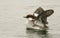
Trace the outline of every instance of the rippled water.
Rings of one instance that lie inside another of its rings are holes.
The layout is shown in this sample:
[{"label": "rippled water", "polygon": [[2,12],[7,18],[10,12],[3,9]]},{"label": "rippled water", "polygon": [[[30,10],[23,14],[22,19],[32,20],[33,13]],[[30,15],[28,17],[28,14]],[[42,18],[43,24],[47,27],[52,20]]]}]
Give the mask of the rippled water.
[{"label": "rippled water", "polygon": [[[60,38],[60,0],[45,0],[47,1],[43,0],[0,0],[0,38]],[[49,24],[48,25],[49,29],[47,33],[45,34],[37,32],[32,31],[30,30],[31,31],[26,30],[26,24],[25,26],[26,19],[22,17],[30,13],[32,13],[40,6],[46,10],[49,9],[53,9],[54,10],[54,14],[52,16],[48,17],[48,20]]]}]

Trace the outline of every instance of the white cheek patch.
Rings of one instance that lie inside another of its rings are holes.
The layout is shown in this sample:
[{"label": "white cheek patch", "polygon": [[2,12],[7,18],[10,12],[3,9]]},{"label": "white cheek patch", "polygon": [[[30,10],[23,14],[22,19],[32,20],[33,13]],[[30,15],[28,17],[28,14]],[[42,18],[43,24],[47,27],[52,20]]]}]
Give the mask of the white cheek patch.
[{"label": "white cheek patch", "polygon": [[28,18],[28,20],[32,21],[33,19],[32,18]]},{"label": "white cheek patch", "polygon": [[37,13],[33,13],[35,14],[33,15],[37,17],[39,15]]}]

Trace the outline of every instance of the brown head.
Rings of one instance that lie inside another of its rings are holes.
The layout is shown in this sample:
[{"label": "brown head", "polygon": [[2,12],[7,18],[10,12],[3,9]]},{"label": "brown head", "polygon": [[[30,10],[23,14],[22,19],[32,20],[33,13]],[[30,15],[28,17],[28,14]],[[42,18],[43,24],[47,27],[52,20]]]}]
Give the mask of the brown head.
[{"label": "brown head", "polygon": [[36,18],[36,17],[30,14],[29,14],[23,18],[26,18],[31,21],[31,20],[35,20]]}]

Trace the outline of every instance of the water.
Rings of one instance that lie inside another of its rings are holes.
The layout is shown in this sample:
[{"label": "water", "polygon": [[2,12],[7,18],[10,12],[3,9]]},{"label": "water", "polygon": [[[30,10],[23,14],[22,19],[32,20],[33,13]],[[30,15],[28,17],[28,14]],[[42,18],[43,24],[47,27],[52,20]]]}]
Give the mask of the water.
[{"label": "water", "polygon": [[[60,0],[0,0],[0,38],[60,38],[60,12],[59,14],[60,10]],[[49,9],[53,9],[54,10],[54,14],[52,16],[48,17],[48,23],[49,21],[48,27],[49,25],[49,29],[47,33],[48,34],[40,34],[36,32],[31,32],[30,30],[30,32],[25,29],[26,27],[25,23],[26,19],[22,17],[30,13],[32,13],[40,6],[46,10]]]}]

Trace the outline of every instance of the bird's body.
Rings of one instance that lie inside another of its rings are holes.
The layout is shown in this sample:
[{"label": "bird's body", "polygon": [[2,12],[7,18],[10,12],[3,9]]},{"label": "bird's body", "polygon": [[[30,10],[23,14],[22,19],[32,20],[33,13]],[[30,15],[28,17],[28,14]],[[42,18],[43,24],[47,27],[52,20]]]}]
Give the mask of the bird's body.
[{"label": "bird's body", "polygon": [[29,19],[27,20],[27,22],[28,20],[27,25],[26,27],[30,29],[41,30],[47,30],[48,28],[49,27],[45,24],[48,24],[47,20],[47,16],[48,17],[54,13],[55,12],[51,9],[45,11],[45,10],[40,7],[32,14],[34,15],[28,14],[25,18]]}]

